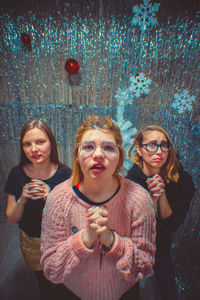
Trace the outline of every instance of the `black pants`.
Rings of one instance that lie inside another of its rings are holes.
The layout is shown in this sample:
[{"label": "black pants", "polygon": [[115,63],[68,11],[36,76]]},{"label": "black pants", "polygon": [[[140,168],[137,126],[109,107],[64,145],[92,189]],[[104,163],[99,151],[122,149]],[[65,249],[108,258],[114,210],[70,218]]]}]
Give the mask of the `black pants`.
[{"label": "black pants", "polygon": [[154,271],[157,284],[161,297],[162,300],[176,300],[178,299],[176,289],[175,279],[174,270],[172,259],[170,255],[167,255],[163,256],[157,256],[156,258],[156,262],[154,266]]},{"label": "black pants", "polygon": [[80,298],[75,295],[63,285],[61,284],[60,284],[56,286],[56,290],[55,294],[56,294],[55,300],[80,300]]},{"label": "black pants", "polygon": [[139,282],[137,282],[134,286],[123,295],[120,299],[121,300],[138,300],[140,299],[139,290]]},{"label": "black pants", "polygon": [[42,271],[36,271],[35,274],[38,282],[40,295],[40,300],[66,300],[68,299],[73,300],[80,299],[75,296],[62,284],[54,284],[50,282],[50,281],[46,279]]}]

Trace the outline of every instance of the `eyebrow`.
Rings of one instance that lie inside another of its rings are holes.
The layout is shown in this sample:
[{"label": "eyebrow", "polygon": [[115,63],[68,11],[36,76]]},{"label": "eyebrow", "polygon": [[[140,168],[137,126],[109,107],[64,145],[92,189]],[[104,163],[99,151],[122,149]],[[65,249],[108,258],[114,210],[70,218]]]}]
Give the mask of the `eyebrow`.
[{"label": "eyebrow", "polygon": [[[93,140],[85,140],[80,143],[83,143],[87,142],[90,143],[95,143],[95,141]],[[113,141],[102,141],[102,143],[116,143]]]},{"label": "eyebrow", "polygon": [[[151,140],[147,143],[158,143],[157,140]],[[161,143],[168,143],[168,141],[164,140],[162,140]]]}]

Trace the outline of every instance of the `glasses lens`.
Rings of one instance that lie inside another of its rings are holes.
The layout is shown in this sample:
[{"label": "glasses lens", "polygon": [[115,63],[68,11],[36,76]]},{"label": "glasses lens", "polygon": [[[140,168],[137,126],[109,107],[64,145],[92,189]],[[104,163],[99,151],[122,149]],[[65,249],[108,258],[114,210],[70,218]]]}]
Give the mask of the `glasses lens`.
[{"label": "glasses lens", "polygon": [[168,152],[170,150],[171,146],[169,143],[163,143],[159,146],[161,146],[161,150],[164,152]]},{"label": "glasses lens", "polygon": [[80,144],[80,150],[82,155],[87,156],[91,155],[95,150],[96,147],[94,143],[92,142],[84,142]]},{"label": "glasses lens", "polygon": [[100,147],[102,152],[106,155],[110,156],[117,153],[118,148],[117,145],[111,142],[108,142],[104,141],[101,146],[100,144],[99,146],[97,145],[92,141],[86,141],[82,143],[80,143],[80,151],[83,156],[89,156],[93,154],[96,151],[97,147]]},{"label": "glasses lens", "polygon": [[104,142],[103,145],[103,151],[104,153],[109,155],[110,154],[116,153],[117,151],[117,147],[114,143],[110,142]]},{"label": "glasses lens", "polygon": [[147,151],[152,152],[153,153],[157,151],[158,145],[154,143],[150,143],[146,144]]}]

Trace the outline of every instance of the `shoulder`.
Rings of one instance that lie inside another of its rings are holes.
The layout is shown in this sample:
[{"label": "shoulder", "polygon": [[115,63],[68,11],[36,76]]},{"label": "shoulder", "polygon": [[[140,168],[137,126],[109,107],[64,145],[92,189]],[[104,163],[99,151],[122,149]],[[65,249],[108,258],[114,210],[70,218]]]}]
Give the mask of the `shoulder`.
[{"label": "shoulder", "polygon": [[59,202],[60,201],[62,201],[63,197],[68,196],[71,194],[72,194],[72,181],[71,179],[67,179],[61,183],[57,184],[54,188],[50,193],[48,198],[54,200],[48,200],[51,201],[58,201],[56,200],[57,198]]},{"label": "shoulder", "polygon": [[8,176],[8,181],[12,180],[16,180],[18,181],[26,176],[25,175],[25,174],[21,166],[20,165],[16,165],[18,166],[13,167],[10,172]]},{"label": "shoulder", "polygon": [[132,167],[127,171],[127,173],[126,177],[128,177],[131,176],[129,177],[133,176],[133,178],[138,168],[138,166],[134,163]]},{"label": "shoulder", "polygon": [[185,202],[188,203],[191,201],[195,193],[196,189],[193,182],[191,175],[185,171],[181,168],[179,171],[180,178],[179,178],[178,182],[171,182],[167,184],[166,185],[167,198],[172,202],[173,199],[174,203],[179,203],[181,200],[181,203]]},{"label": "shoulder", "polygon": [[180,169],[179,172],[180,177],[179,182],[182,183],[188,182],[189,183],[193,183],[192,178],[192,176],[187,172],[183,169]]},{"label": "shoulder", "polygon": [[121,184],[122,182],[122,190],[125,197],[126,198],[127,198],[130,205],[137,205],[142,207],[147,206],[152,206],[152,200],[151,200],[149,192],[139,184],[126,178],[123,178]]},{"label": "shoulder", "polygon": [[142,170],[138,165],[134,163],[132,167],[127,173],[126,178],[127,178],[139,184],[144,188],[147,190],[148,190],[148,185],[147,187],[146,181],[148,177],[144,174]]},{"label": "shoulder", "polygon": [[69,167],[65,166],[62,166],[62,165],[58,167],[58,171],[59,175],[65,177],[65,179],[68,179],[71,175],[72,171]]},{"label": "shoulder", "polygon": [[18,165],[18,166],[13,167],[10,172],[7,179],[4,189],[8,194],[11,194],[16,195],[21,192],[20,190],[25,183],[29,182],[29,179],[25,174],[21,166]]},{"label": "shoulder", "polygon": [[133,181],[128,178],[123,178],[122,180],[124,187],[127,191],[129,193],[140,194],[145,195],[149,195],[148,191],[139,184],[138,183]]},{"label": "shoulder", "polygon": [[169,184],[165,184],[175,188],[183,190],[191,188],[193,189],[194,188],[194,184],[192,178],[192,176],[182,168],[179,169],[179,174],[180,178],[179,178],[178,182],[170,182]]},{"label": "shoulder", "polygon": [[71,201],[72,197],[72,180],[70,179],[68,179],[61,183],[60,183],[54,187],[54,189],[50,192],[46,201],[45,207],[45,211],[51,211],[52,214],[56,210],[61,212],[65,211],[66,206],[68,206]]},{"label": "shoulder", "polygon": [[21,173],[22,171],[23,173],[21,166],[19,165],[15,166],[11,169],[11,170],[9,174],[13,174],[12,175]]},{"label": "shoulder", "polygon": [[68,191],[68,189],[72,187],[72,180],[70,179],[66,179],[66,180],[62,182],[55,186],[55,187],[51,192],[51,194],[60,192],[64,192]]}]

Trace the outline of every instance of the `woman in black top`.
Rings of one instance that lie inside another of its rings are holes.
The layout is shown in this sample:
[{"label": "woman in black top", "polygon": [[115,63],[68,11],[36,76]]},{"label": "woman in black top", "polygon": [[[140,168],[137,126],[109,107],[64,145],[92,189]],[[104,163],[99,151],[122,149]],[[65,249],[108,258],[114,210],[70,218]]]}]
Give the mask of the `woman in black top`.
[{"label": "woman in black top", "polygon": [[[157,220],[156,259],[154,269],[155,275],[162,300],[172,300],[177,299],[176,286],[175,287],[174,270],[170,250],[172,241],[171,234],[176,231],[183,222],[187,212],[192,198],[195,192],[195,189],[190,175],[184,171],[179,162],[174,147],[170,138],[166,131],[162,128],[155,125],[145,127],[145,128],[139,131],[129,151],[129,158],[135,163],[128,172],[126,177],[141,185],[149,191],[153,202]],[[136,147],[136,154],[131,158],[131,153],[134,147]]]},{"label": "woman in black top", "polygon": [[59,288],[53,286],[43,275],[42,269],[40,265],[40,239],[42,212],[45,204],[45,201],[50,191],[58,184],[69,178],[71,174],[71,169],[64,165],[59,161],[57,147],[55,138],[51,130],[47,124],[40,120],[29,121],[22,129],[20,141],[21,153],[20,164],[12,169],[9,175],[5,188],[5,190],[8,194],[8,200],[6,213],[9,221],[12,223],[19,223],[20,233],[20,244],[24,258],[27,264],[35,273],[38,280],[41,293],[40,299],[51,299],[53,290],[59,291]]}]

